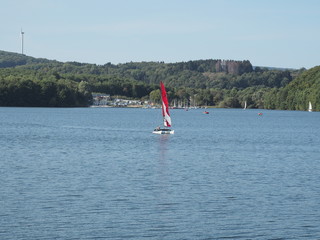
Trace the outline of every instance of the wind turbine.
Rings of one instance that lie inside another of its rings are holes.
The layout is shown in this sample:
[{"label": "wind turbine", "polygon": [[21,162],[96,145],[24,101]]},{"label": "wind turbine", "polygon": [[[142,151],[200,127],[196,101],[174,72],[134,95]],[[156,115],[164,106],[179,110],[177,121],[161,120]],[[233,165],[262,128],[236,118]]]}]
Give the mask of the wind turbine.
[{"label": "wind turbine", "polygon": [[22,50],[22,54],[24,54],[24,32],[22,31],[22,27],[21,29],[21,42]]}]

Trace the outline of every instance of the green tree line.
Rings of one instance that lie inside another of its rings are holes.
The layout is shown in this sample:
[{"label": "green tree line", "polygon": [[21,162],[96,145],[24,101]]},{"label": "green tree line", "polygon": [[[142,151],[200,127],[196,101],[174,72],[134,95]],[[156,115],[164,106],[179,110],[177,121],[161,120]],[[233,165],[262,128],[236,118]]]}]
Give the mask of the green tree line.
[{"label": "green tree line", "polygon": [[91,94],[86,87],[86,83],[82,82],[78,83],[73,81],[61,79],[62,80],[57,80],[53,75],[43,79],[36,78],[33,74],[29,75],[25,74],[21,75],[18,74],[3,76],[3,71],[0,71],[0,106],[10,106],[33,107],[72,107],[87,106],[92,100]]},{"label": "green tree line", "polygon": [[160,97],[159,90],[159,82],[163,81],[167,88],[171,105],[179,102],[188,105],[241,108],[246,100],[249,108],[285,109],[304,110],[308,100],[312,101],[317,110],[319,99],[318,68],[311,69],[289,70],[253,67],[249,61],[218,60],[210,59],[175,63],[153,62],[131,62],[117,65],[109,63],[101,65],[72,62],[61,62],[35,58],[19,54],[0,51],[0,106],[52,106],[56,107],[77,106],[87,106],[91,104],[91,93],[96,92],[124,96],[130,98],[158,101]]}]

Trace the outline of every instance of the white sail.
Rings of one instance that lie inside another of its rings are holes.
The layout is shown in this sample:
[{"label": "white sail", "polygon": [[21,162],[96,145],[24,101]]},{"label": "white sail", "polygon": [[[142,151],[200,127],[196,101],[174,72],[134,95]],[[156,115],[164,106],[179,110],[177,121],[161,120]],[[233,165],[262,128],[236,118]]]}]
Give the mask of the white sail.
[{"label": "white sail", "polygon": [[165,102],[162,102],[163,115],[164,125],[166,127],[170,127],[172,123],[171,122],[171,118],[169,114],[169,110],[166,105]]},{"label": "white sail", "polygon": [[246,102],[245,100],[244,107],[243,109],[245,110],[247,107],[247,100]]},{"label": "white sail", "polygon": [[308,111],[311,112],[312,112],[312,105],[310,101],[309,102],[309,106]]}]

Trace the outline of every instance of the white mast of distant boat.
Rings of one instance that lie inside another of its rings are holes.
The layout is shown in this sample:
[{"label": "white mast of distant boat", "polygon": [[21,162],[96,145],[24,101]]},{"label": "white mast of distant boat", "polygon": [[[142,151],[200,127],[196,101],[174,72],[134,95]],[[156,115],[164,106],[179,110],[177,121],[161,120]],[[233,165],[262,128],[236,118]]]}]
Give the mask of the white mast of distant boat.
[{"label": "white mast of distant boat", "polygon": [[312,105],[310,101],[309,102],[309,106],[308,111],[311,112],[312,112]]}]

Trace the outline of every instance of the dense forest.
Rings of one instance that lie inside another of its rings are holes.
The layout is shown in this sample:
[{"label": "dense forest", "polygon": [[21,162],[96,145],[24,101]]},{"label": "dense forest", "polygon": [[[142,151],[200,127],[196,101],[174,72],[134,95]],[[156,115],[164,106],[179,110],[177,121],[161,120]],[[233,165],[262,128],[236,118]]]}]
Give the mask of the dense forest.
[{"label": "dense forest", "polygon": [[155,62],[132,62],[121,64],[114,64],[108,63],[101,65],[73,62],[64,62],[30,57],[20,54],[0,51],[0,106],[28,106],[61,107],[88,106],[92,101],[92,93],[102,93],[134,99],[149,100],[156,102],[160,100],[159,82],[163,81],[167,87],[170,103],[182,103],[189,105],[223,107],[240,108],[246,100],[249,108],[286,109],[299,110],[306,110],[308,100],[312,101],[314,108],[319,111],[320,68],[316,67],[309,70],[276,69],[261,67],[253,67],[248,60],[242,61],[212,59],[173,63]]}]

